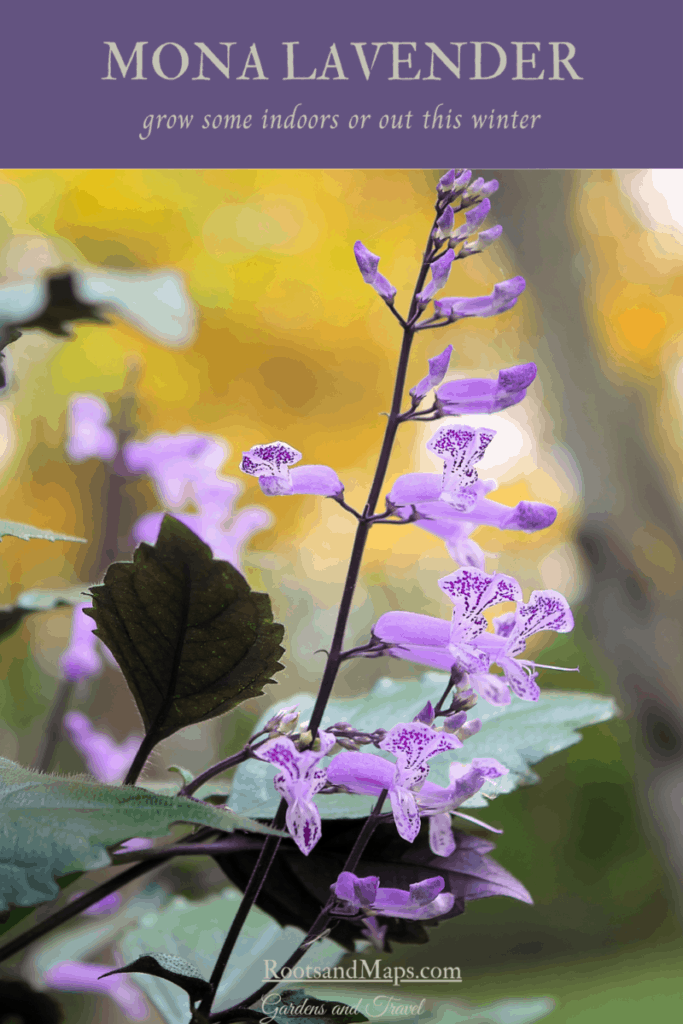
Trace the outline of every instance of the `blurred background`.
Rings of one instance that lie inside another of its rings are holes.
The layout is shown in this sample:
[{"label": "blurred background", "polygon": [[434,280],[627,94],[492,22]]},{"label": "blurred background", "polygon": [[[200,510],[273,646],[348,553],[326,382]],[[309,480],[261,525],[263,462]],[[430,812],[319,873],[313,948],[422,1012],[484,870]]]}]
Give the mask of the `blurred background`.
[{"label": "blurred background", "polygon": [[[489,251],[455,265],[448,294],[488,294],[497,281],[522,274],[528,289],[511,312],[418,335],[409,376],[411,387],[426,373],[426,360],[454,344],[450,377],[495,376],[500,368],[534,360],[540,371],[524,402],[494,417],[467,417],[499,430],[480,468],[499,483],[495,499],[511,506],[524,499],[551,503],[559,512],[555,526],[534,535],[480,528],[473,536],[489,555],[486,568],[513,574],[526,590],[551,587],[564,593],[575,609],[576,631],[531,649],[544,663],[580,667],[580,674],[541,672],[540,686],[613,694],[624,711],[620,720],[586,729],[582,743],[541,763],[542,784],[505,796],[491,810],[503,829],[496,857],[533,892],[534,907],[496,898],[471,905],[464,916],[441,926],[428,946],[397,948],[391,962],[415,965],[459,962],[465,981],[455,995],[478,1005],[506,996],[549,996],[558,1005],[550,1020],[596,1023],[608,1012],[634,1023],[646,1012],[672,1018],[680,1009],[680,877],[683,870],[681,697],[683,384],[683,171],[474,171],[501,182],[487,226],[503,223],[504,235]],[[285,671],[278,676],[277,699],[317,684],[351,545],[355,523],[335,503],[312,497],[267,498],[237,469],[243,449],[279,438],[301,450],[304,463],[326,463],[337,470],[352,506],[364,504],[389,404],[400,337],[397,323],[358,272],[351,249],[356,238],[382,257],[381,270],[398,289],[397,307],[406,308],[431,219],[434,186],[441,171],[13,170],[0,175],[0,271],[6,283],[25,281],[50,268],[171,269],[181,272],[197,311],[195,341],[177,349],[153,342],[124,321],[78,325],[67,341],[32,330],[8,348],[9,382],[0,406],[2,517],[86,538],[87,544],[2,540],[2,605],[35,588],[64,589],[99,582],[112,553],[129,559],[137,517],[162,506],[151,482],[143,477],[112,483],[112,468],[95,458],[76,463],[65,452],[70,397],[87,393],[104,399],[135,440],[187,428],[223,440],[228,454],[220,471],[242,485],[234,510],[257,506],[265,511],[241,558],[251,585],[268,591],[286,631]],[[0,645],[2,755],[31,765],[57,695],[120,742],[140,726],[123,677],[107,663],[87,688],[62,691],[59,660],[70,639],[72,611],[66,606],[29,615]],[[442,542],[415,527],[372,531],[348,636],[362,642],[376,616],[393,607],[446,616],[436,580],[454,568]],[[178,762],[195,772],[236,749],[269,699],[261,698],[224,720],[184,730],[157,748],[145,777],[168,782],[167,766]],[[344,665],[337,684],[338,696],[363,693],[382,675],[411,679],[420,671],[405,662],[384,659]],[[60,991],[67,1021],[121,1024],[126,1013],[108,996]],[[434,426],[411,424],[401,429],[389,475],[438,468],[423,448]],[[219,871],[176,863],[157,879],[192,899],[224,884]],[[54,771],[83,772],[83,759],[62,733],[50,757]]]}]

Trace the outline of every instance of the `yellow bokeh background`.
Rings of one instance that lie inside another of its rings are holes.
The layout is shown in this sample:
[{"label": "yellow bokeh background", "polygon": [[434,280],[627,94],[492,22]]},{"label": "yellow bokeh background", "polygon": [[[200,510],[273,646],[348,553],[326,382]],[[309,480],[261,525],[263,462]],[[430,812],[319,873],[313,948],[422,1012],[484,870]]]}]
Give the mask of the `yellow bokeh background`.
[{"label": "yellow bokeh background", "polygon": [[[8,440],[2,457],[3,516],[90,538],[97,509],[89,498],[95,463],[75,468],[64,457],[66,410],[71,393],[93,393],[115,402],[132,358],[142,367],[137,387],[141,435],[189,428],[222,437],[232,449],[222,471],[237,478],[240,453],[255,444],[281,438],[304,452],[304,462],[333,465],[346,485],[347,500],[361,507],[367,492],[390,398],[401,332],[382,302],[361,280],[351,250],[357,237],[382,257],[381,269],[398,289],[398,307],[410,294],[429,223],[436,172],[393,170],[9,170],[0,177],[0,239],[7,282],[50,267],[91,265],[123,270],[173,268],[182,273],[198,311],[198,335],[193,345],[177,350],[157,344],[122,322],[77,325],[71,340],[61,342],[34,330],[11,348],[15,382],[2,406]],[[678,363],[683,303],[678,249],[640,223],[616,173],[595,170],[577,176],[570,215],[582,247],[586,308],[606,374],[648,391],[655,435],[679,466],[680,410],[670,379]],[[553,528],[532,535],[482,528],[475,538],[493,557],[486,566],[516,574],[526,589],[547,585],[579,595],[581,571],[570,540],[582,506],[577,484],[556,456],[562,433],[543,406],[544,389],[554,387],[552,367],[542,366],[526,401],[494,424],[504,434],[506,418],[533,441],[531,449],[505,465],[494,498],[509,506],[525,498],[555,505],[560,512]],[[264,498],[255,480],[243,477],[242,503],[269,507],[274,524],[256,536],[252,547],[298,569],[334,605],[353,534],[353,521],[332,502],[310,497]],[[534,359],[539,297],[531,280],[522,301],[502,316],[471,320],[417,336],[409,382],[422,377],[428,359],[453,342],[455,376],[494,376],[500,368]],[[407,590],[421,590],[419,609],[439,613],[436,579],[453,568],[441,541],[416,528],[373,530],[366,554],[364,580],[391,593],[392,580],[403,579]],[[27,587],[81,582],[77,546],[33,544],[3,540],[2,600],[8,603]],[[501,244],[456,266],[457,295],[486,294],[498,280],[518,274],[514,251]],[[432,424],[402,427],[389,474],[438,468],[423,452]],[[644,523],[644,536],[633,540],[648,575],[662,577],[662,538],[652,537]]]}]

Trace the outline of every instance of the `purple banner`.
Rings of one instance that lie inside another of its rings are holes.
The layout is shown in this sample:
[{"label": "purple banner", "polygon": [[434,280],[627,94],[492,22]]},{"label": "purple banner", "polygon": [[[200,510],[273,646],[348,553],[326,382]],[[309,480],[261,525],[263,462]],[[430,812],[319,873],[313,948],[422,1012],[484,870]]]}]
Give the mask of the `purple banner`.
[{"label": "purple banner", "polygon": [[683,165],[683,6],[679,0],[652,0],[638,17],[621,14],[617,5],[585,0],[560,5],[538,0],[467,5],[360,0],[237,4],[210,0],[189,4],[119,0],[114,6],[71,0],[60,5],[14,6],[3,17],[4,166],[20,167],[440,167],[464,160],[479,167],[677,167]]}]

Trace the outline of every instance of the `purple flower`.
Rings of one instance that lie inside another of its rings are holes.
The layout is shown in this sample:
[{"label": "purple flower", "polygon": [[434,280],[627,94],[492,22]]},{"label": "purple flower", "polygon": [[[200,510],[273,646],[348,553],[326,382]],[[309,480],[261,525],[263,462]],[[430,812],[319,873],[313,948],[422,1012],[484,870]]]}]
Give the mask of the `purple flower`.
[{"label": "purple flower", "polygon": [[440,178],[437,184],[437,190],[441,192],[450,192],[453,188],[456,177],[456,173],[455,169],[450,169]]},{"label": "purple flower", "polygon": [[496,179],[492,179],[487,182],[485,182],[477,188],[478,194],[482,196],[489,196],[495,193],[499,189],[499,184]]},{"label": "purple flower", "polygon": [[[537,671],[533,662],[516,658],[524,651],[528,636],[547,629],[565,633],[573,629],[573,617],[565,597],[551,590],[533,592],[528,603],[521,603],[522,591],[516,580],[502,574],[491,575],[474,568],[464,567],[438,581],[439,586],[454,601],[452,623],[429,616],[397,611],[383,614],[372,629],[373,637],[390,655],[446,671],[456,668],[467,673],[466,685],[492,704],[501,706],[510,702],[510,689],[524,700],[537,700],[540,692],[536,683]],[[483,614],[485,609],[505,601],[515,601],[517,609],[493,620],[494,632],[487,632],[487,621]],[[502,677],[489,672],[493,663],[503,670]]]},{"label": "purple flower", "polygon": [[81,684],[90,678],[98,675],[102,667],[102,659],[98,651],[98,640],[93,631],[94,627],[93,620],[83,613],[83,609],[92,607],[91,603],[83,603],[74,606],[69,644],[60,658],[59,665],[64,678],[68,681]]},{"label": "purple flower", "polygon": [[308,855],[321,837],[321,817],[312,797],[327,783],[325,768],[318,767],[319,763],[335,744],[337,738],[331,733],[319,731],[320,749],[299,751],[292,740],[287,737],[278,737],[268,741],[254,751],[254,756],[275,765],[281,771],[274,779],[274,787],[286,800],[288,805],[286,820],[288,831],[303,854]]},{"label": "purple flower", "polygon": [[64,960],[51,966],[43,976],[43,980],[50,988],[66,991],[77,991],[106,994],[112,997],[129,1020],[148,1020],[149,1014],[146,1002],[138,989],[131,981],[118,975],[101,977],[103,965],[87,963],[71,960]]},{"label": "purple flower", "polygon": [[453,348],[450,344],[441,354],[428,360],[429,371],[427,376],[424,378],[414,387],[410,391],[411,396],[416,400],[420,400],[433,388],[441,384],[448,369]]},{"label": "purple flower", "polygon": [[457,428],[441,428],[454,434],[438,432],[429,444],[445,462],[443,474],[413,473],[400,476],[386,497],[387,507],[406,520],[416,511],[419,517],[416,521],[419,527],[445,540],[450,554],[461,563],[484,568],[483,554],[478,546],[468,538],[475,526],[486,525],[531,532],[551,526],[558,514],[553,507],[540,503],[522,501],[512,509],[485,497],[496,486],[493,481],[479,481],[474,467],[495,432],[463,426]]},{"label": "purple flower", "polygon": [[452,503],[442,499],[442,477],[438,474],[417,473],[404,475],[397,480],[387,498],[388,503],[404,518],[408,518],[411,512],[410,505],[416,505],[419,512],[429,517],[434,521],[418,520],[417,525],[439,536],[446,536],[453,522],[465,522],[470,524],[494,526],[503,529],[512,529],[532,532],[549,527],[556,520],[557,512],[553,507],[537,502],[522,501],[512,508],[491,500],[484,496],[497,486],[494,481],[478,481],[469,488],[476,499],[465,513],[460,511]]},{"label": "purple flower", "polygon": [[[177,434],[158,434],[144,442],[130,442],[124,449],[126,464],[133,473],[147,472],[154,481],[161,501],[172,509],[179,510],[190,500],[199,512],[175,514],[175,518],[184,523],[212,548],[214,557],[240,567],[243,548],[254,533],[270,525],[271,516],[268,510],[253,505],[235,512],[233,506],[243,486],[235,479],[219,476],[217,472],[228,454],[228,446],[218,438],[186,432]],[[134,541],[154,544],[165,512],[146,513],[136,522],[133,532]]]},{"label": "purple flower", "polygon": [[451,169],[442,176],[437,184],[437,192],[448,193],[452,192],[455,196],[464,190],[470,181],[473,171],[466,169],[461,170]]},{"label": "purple flower", "polygon": [[396,289],[377,270],[380,258],[368,250],[361,242],[357,241],[354,246],[354,252],[356,260],[364,281],[372,286],[375,290],[388,304],[393,305]]},{"label": "purple flower", "polygon": [[[457,809],[466,800],[479,791],[487,778],[495,778],[508,774],[509,770],[494,758],[474,758],[470,765],[455,763],[450,764],[449,773],[450,786],[444,788],[426,780],[416,797],[421,813],[429,815],[429,835],[430,849],[438,856],[448,857],[454,852],[456,845],[452,832],[450,814],[454,813],[459,816],[472,820],[469,815],[461,814]],[[500,831],[479,820],[480,825],[492,831]]]},{"label": "purple flower", "polygon": [[448,280],[449,275],[452,263],[455,257],[453,249],[449,248],[445,253],[431,264],[431,268],[432,278],[429,284],[415,297],[421,307],[425,307],[437,291],[444,287]]},{"label": "purple flower", "polygon": [[454,222],[454,212],[451,206],[447,206],[445,210],[437,220],[434,235],[435,238],[442,240],[450,237]]},{"label": "purple flower", "polygon": [[[195,504],[199,507],[199,513],[173,513],[175,518],[191,529],[211,548],[215,559],[227,561],[240,569],[244,547],[253,534],[267,527],[271,521],[270,512],[258,506],[249,506],[234,514],[231,508],[233,497],[239,486],[232,481],[218,481],[214,484],[194,485],[192,492]],[[144,542],[151,544],[156,542],[165,512],[152,512],[144,515],[138,519],[133,529],[133,537],[137,543]]]},{"label": "purple flower", "polygon": [[376,876],[360,878],[351,872],[341,872],[331,889],[340,903],[332,913],[342,916],[354,916],[361,912],[415,920],[424,920],[440,916],[452,910],[455,898],[452,893],[443,893],[446,884],[441,876],[433,877],[410,885],[409,890],[390,888],[380,888],[380,879]]},{"label": "purple flower", "polygon": [[479,204],[467,210],[465,224],[458,228],[452,237],[455,243],[463,240],[476,232],[490,212],[491,204],[489,198],[484,198]]},{"label": "purple flower", "polygon": [[491,295],[468,298],[460,297],[435,300],[434,307],[437,315],[454,321],[464,317],[478,316],[483,317],[493,316],[510,309],[515,305],[520,294],[525,290],[525,280],[521,277],[516,277],[496,284]]},{"label": "purple flower", "polygon": [[464,256],[485,251],[488,247],[502,235],[503,231],[502,225],[497,225],[489,229],[480,232],[475,240],[467,241],[463,246],[460,255]]},{"label": "purple flower", "polygon": [[488,428],[473,428],[463,425],[441,427],[426,444],[426,448],[444,461],[442,488],[438,500],[445,502],[459,512],[468,512],[477,503],[477,493],[472,486],[478,482],[478,474],[474,466],[484,455],[496,432]]},{"label": "purple flower", "polygon": [[267,495],[315,494],[327,497],[338,498],[343,495],[344,487],[334,470],[325,465],[312,465],[289,469],[302,458],[301,453],[286,443],[277,441],[264,445],[253,446],[249,451],[244,453],[240,467],[243,472],[258,477],[262,491]]},{"label": "purple flower", "polygon": [[414,792],[420,789],[429,772],[428,760],[439,752],[462,747],[462,742],[456,735],[437,731],[421,722],[395,724],[378,746],[397,757],[394,765],[377,755],[344,751],[333,758],[327,770],[327,780],[334,785],[341,785],[351,792],[379,795],[384,789],[388,790],[397,831],[402,838],[412,843],[420,831],[420,817]]},{"label": "purple flower", "polygon": [[[181,508],[188,499],[193,499],[192,486],[210,479],[218,479],[217,472],[228,454],[228,447],[221,439],[192,432],[176,433],[157,433],[145,441],[129,441],[124,448],[124,461],[129,471],[136,474],[147,473],[154,480],[162,501],[172,507]],[[234,497],[240,492],[237,482],[225,480],[225,486],[234,490]]]},{"label": "purple flower", "polygon": [[458,381],[451,381],[439,387],[435,397],[438,411],[442,415],[461,415],[497,412],[516,404],[525,398],[527,389],[536,377],[537,368],[533,362],[504,369],[499,372],[497,381],[484,379],[469,379]]},{"label": "purple flower", "polygon": [[72,396],[69,404],[66,452],[73,461],[80,462],[95,456],[104,461],[112,461],[118,450],[118,441],[112,430],[106,425],[110,419],[110,409],[104,400],[93,395]]},{"label": "purple flower", "polygon": [[100,781],[109,784],[116,784],[122,781],[139,747],[142,737],[134,734],[129,735],[120,745],[106,733],[96,730],[87,716],[78,711],[71,711],[64,714],[63,723],[66,731],[73,745],[82,755],[91,774]]}]

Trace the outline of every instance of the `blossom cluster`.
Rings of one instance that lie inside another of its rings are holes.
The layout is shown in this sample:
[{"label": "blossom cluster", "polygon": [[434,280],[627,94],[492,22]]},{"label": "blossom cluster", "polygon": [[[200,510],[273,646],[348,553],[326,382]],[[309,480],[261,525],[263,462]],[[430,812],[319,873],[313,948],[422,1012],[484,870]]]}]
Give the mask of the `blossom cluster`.
[{"label": "blossom cluster", "polygon": [[[501,369],[496,379],[447,380],[453,348],[451,344],[429,361],[426,375],[409,390],[411,406],[399,421],[426,421],[457,417],[459,422],[440,425],[425,447],[444,464],[440,473],[408,473],[398,477],[385,495],[386,513],[374,516],[353,511],[345,502],[343,483],[334,469],[323,465],[296,466],[303,454],[284,440],[258,444],[242,454],[241,471],[256,477],[267,497],[306,494],[332,498],[363,521],[412,524],[441,538],[458,567],[437,583],[453,604],[450,620],[398,610],[380,615],[366,644],[343,653],[342,657],[392,656],[448,672],[461,702],[439,728],[435,711],[429,703],[414,722],[394,724],[376,744],[381,753],[362,752],[350,744],[336,754],[335,735],[320,729],[313,747],[288,724],[253,753],[278,768],[273,785],[287,802],[287,828],[301,851],[308,856],[321,837],[321,816],[314,797],[336,792],[388,796],[397,832],[407,843],[416,841],[423,817],[428,819],[431,853],[446,858],[456,849],[450,815],[465,815],[457,809],[489,780],[504,776],[509,770],[493,757],[473,758],[469,763],[451,762],[447,788],[428,780],[430,761],[435,754],[456,751],[482,725],[478,719],[468,722],[466,708],[478,697],[498,707],[509,704],[514,696],[530,702],[539,699],[538,665],[522,656],[528,639],[539,631],[567,632],[573,628],[572,613],[563,595],[551,590],[534,591],[525,602],[520,584],[510,575],[486,572],[484,554],[470,535],[480,526],[531,533],[549,528],[558,515],[551,505],[525,500],[511,508],[490,498],[496,481],[479,479],[478,466],[497,431],[468,425],[461,417],[501,411],[523,401],[536,376],[536,365],[528,363]],[[380,259],[358,240],[353,251],[362,277],[390,307],[408,332],[437,327],[468,317],[489,317],[512,309],[525,289],[521,276],[497,283],[489,296],[435,298],[447,286],[454,261],[484,250],[502,234],[499,226],[482,231],[498,182],[471,181],[471,172],[451,170],[440,179],[431,257],[407,320],[395,310],[397,290],[378,270]],[[378,876],[361,878],[346,870],[332,887],[337,915],[365,914],[370,923],[376,914],[416,919],[440,916],[450,909],[442,878],[436,877],[406,891],[381,888]],[[515,604],[492,620],[492,631],[485,613],[496,605]],[[465,222],[456,227],[455,212],[465,210]],[[432,406],[420,408],[432,391]],[[425,312],[433,302],[431,318]]]}]

